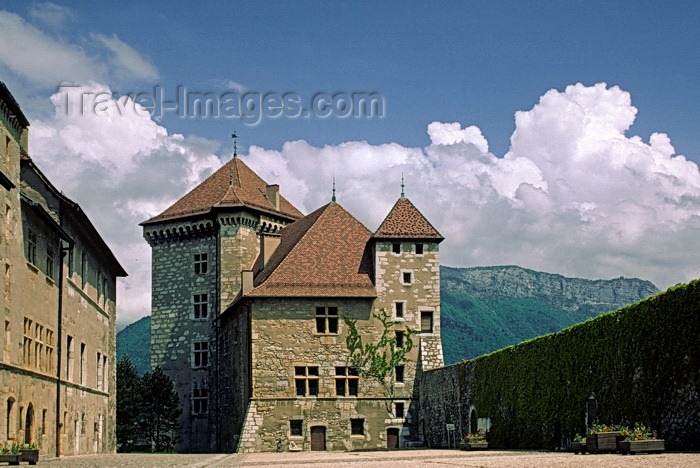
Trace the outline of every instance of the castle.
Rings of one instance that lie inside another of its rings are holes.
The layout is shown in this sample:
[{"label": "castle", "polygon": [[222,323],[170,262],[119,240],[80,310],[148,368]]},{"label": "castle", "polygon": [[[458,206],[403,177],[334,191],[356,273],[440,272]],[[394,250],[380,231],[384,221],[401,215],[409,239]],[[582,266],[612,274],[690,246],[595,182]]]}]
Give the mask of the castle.
[{"label": "castle", "polygon": [[[418,381],[423,371],[443,366],[440,324],[439,244],[444,238],[402,193],[376,232],[372,232],[334,200],[305,217],[279,193],[279,186],[267,184],[237,156],[162,213],[142,223],[144,236],[152,248],[152,366],[160,365],[175,381],[182,408],[179,451],[215,451],[336,450],[402,447],[422,444],[422,430],[418,416]],[[346,342],[351,322],[366,344],[388,333],[394,349],[405,347],[405,360],[390,369],[385,380],[365,376],[352,362]],[[384,311],[390,316],[389,330],[379,318]]]},{"label": "castle", "polygon": [[67,454],[108,453],[116,451],[116,439],[113,429],[116,423],[116,278],[127,275],[79,205],[60,192],[38,168],[27,152],[29,123],[6,86],[0,81],[0,209],[2,213],[0,235],[0,293],[2,297],[0,345],[2,356],[0,363],[0,443],[8,448],[14,444],[34,444],[45,457]]}]

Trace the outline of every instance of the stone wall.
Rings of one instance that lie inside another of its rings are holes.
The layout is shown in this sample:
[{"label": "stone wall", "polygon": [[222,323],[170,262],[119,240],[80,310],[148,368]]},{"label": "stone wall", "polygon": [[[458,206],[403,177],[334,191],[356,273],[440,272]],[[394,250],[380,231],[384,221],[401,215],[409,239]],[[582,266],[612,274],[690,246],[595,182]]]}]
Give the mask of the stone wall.
[{"label": "stone wall", "polygon": [[498,448],[554,448],[566,446],[576,433],[583,434],[586,429],[586,402],[592,395],[596,401],[596,416],[599,423],[632,425],[637,421],[657,430],[669,449],[697,450],[700,437],[700,319],[696,308],[700,301],[700,280],[676,287],[623,309],[609,313],[559,332],[522,343],[473,360],[424,373],[420,386],[421,419],[425,421],[425,442],[432,447],[447,447],[446,424],[455,424],[458,432],[467,433],[472,409],[481,428],[489,431],[489,443]]}]

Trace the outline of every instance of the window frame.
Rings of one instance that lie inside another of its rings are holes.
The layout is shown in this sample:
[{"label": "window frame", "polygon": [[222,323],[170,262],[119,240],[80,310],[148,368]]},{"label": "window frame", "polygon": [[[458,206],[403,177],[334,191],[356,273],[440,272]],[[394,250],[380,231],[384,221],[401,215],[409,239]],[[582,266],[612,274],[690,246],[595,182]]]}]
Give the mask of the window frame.
[{"label": "window frame", "polygon": [[[413,285],[415,279],[413,270],[401,270],[400,273],[400,280],[401,284],[405,286],[409,286]],[[409,275],[409,279],[407,282],[406,279],[406,275]]]},{"label": "window frame", "polygon": [[398,383],[404,383],[405,381],[405,366],[403,365],[398,365],[394,367],[394,372],[395,382]]},{"label": "window frame", "polygon": [[204,415],[208,415],[208,403],[209,397],[208,388],[203,385],[199,385],[195,384],[192,389],[192,394],[191,399],[192,403],[191,410],[191,414],[197,416]]},{"label": "window frame", "polygon": [[365,434],[364,426],[365,420],[364,418],[350,418],[350,436],[364,436]]},{"label": "window frame", "polygon": [[192,359],[191,364],[193,369],[200,369],[209,367],[209,341],[207,340],[192,341]]},{"label": "window frame", "polygon": [[[338,305],[318,305],[314,307],[314,313],[315,335],[336,336],[340,334],[340,311]],[[331,328],[335,328],[335,332],[331,331]],[[334,313],[330,312],[334,309]]]},{"label": "window frame", "polygon": [[[420,321],[419,326],[421,334],[431,334],[435,332],[435,321],[434,310],[428,309],[419,310],[420,317]],[[424,328],[424,315],[428,315],[429,313],[430,319],[430,328],[428,329]]]},{"label": "window frame", "polygon": [[[289,419],[289,436],[297,438],[303,438],[304,428],[304,419]],[[298,428],[298,434],[296,433]]]},{"label": "window frame", "polygon": [[208,273],[208,252],[201,252],[193,254],[193,271],[195,275],[204,275]]},{"label": "window frame", "polygon": [[[357,368],[350,366],[335,366],[335,381],[336,397],[357,397],[359,394],[359,385],[360,377]],[[341,390],[342,385],[342,394],[338,391]]]},{"label": "window frame", "polygon": [[37,267],[38,238],[36,232],[31,229],[28,229],[27,234],[27,261],[33,265]]},{"label": "window frame", "polygon": [[[319,387],[320,375],[319,366],[298,365],[300,366],[294,366],[294,376],[293,374],[295,396],[298,398],[319,397]],[[300,391],[300,384],[303,385],[303,395]],[[315,389],[315,395],[313,392]]]},{"label": "window frame", "polygon": [[192,320],[203,321],[208,320],[209,316],[209,296],[208,292],[200,292],[192,294],[192,303],[191,316]]},{"label": "window frame", "polygon": [[420,256],[424,255],[425,247],[424,243],[415,243],[415,254],[419,256]]}]

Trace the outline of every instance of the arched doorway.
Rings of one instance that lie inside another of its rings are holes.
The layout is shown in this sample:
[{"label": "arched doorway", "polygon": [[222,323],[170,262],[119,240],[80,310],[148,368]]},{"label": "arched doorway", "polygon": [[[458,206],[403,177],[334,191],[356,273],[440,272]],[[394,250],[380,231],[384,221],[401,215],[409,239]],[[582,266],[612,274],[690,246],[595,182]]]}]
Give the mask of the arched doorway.
[{"label": "arched doorway", "polygon": [[475,409],[472,409],[470,415],[470,432],[472,433],[476,433],[478,428],[477,427],[477,418]]},{"label": "arched doorway", "polygon": [[32,403],[30,403],[27,409],[26,414],[24,429],[24,444],[32,444],[32,438],[34,418],[34,411]]}]

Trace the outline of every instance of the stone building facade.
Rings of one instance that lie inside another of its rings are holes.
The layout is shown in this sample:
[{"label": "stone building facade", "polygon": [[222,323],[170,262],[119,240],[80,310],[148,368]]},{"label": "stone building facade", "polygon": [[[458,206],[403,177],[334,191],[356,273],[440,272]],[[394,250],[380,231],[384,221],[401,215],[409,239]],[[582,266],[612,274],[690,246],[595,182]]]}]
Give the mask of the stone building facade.
[{"label": "stone building facade", "polygon": [[0,154],[2,158],[0,200],[2,223],[0,249],[3,332],[0,336],[2,355],[0,367],[0,443],[8,447],[15,443],[33,443],[45,457],[51,455],[115,452],[116,446],[114,430],[116,414],[116,277],[127,275],[80,207],[55,188],[27,154],[28,122],[4,84],[0,83]]},{"label": "stone building facade", "polygon": [[[183,410],[180,451],[242,451],[307,450],[338,450],[405,446],[421,442],[416,381],[424,370],[443,366],[440,330],[439,244],[443,239],[407,198],[401,196],[376,233],[370,231],[334,200],[305,217],[278,194],[278,188],[264,182],[236,157],[164,213],[143,223],[145,236],[153,250],[152,365],[160,365],[176,382]],[[384,381],[362,376],[350,363],[346,339],[349,329],[345,319],[356,320],[357,329],[366,342],[376,341],[385,328],[377,316],[383,310],[389,312],[393,323],[389,332],[396,346],[406,346],[409,338],[413,344],[405,363],[392,369]],[[201,315],[202,294],[206,294],[208,312],[204,321]],[[208,264],[203,272],[201,262],[205,253]],[[407,327],[419,333],[408,337]]]}]

